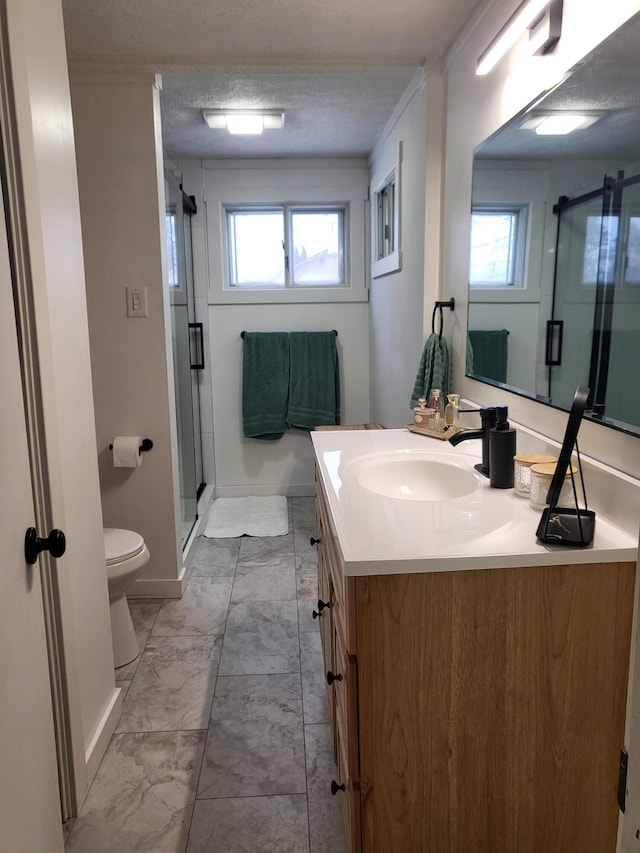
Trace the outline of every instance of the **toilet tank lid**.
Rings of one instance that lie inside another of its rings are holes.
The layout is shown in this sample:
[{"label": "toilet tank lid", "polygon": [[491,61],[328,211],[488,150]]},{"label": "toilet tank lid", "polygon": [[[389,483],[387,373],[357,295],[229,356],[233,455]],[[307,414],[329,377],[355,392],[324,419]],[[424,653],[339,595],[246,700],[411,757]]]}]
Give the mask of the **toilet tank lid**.
[{"label": "toilet tank lid", "polygon": [[110,528],[104,528],[104,535],[105,557],[107,564],[124,560],[137,554],[143,549],[145,544],[142,536],[136,532],[124,529]]}]

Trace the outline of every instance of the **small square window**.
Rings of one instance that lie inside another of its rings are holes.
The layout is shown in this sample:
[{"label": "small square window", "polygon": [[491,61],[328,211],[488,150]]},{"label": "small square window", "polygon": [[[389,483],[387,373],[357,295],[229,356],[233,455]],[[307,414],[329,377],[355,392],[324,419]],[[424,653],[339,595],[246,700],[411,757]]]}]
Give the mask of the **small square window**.
[{"label": "small square window", "polygon": [[518,206],[474,206],[472,210],[471,223],[471,240],[469,274],[469,282],[471,287],[523,287],[524,260],[526,237],[526,208]]},{"label": "small square window", "polygon": [[254,209],[245,209],[227,210],[228,239],[230,286],[283,286],[285,279],[284,229],[282,209]]},{"label": "small square window", "polygon": [[292,208],[290,212],[291,222],[291,248],[292,252],[291,275],[291,284],[304,286],[315,285],[337,286],[345,282],[343,258],[344,254],[344,209],[316,209]]}]

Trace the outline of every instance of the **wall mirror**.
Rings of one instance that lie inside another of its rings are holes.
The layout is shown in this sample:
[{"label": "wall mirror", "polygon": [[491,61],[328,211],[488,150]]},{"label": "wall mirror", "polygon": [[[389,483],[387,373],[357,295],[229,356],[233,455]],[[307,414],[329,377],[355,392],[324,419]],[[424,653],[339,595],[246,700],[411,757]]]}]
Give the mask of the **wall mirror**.
[{"label": "wall mirror", "polygon": [[[559,87],[481,144],[474,153],[466,374],[569,411],[577,386],[591,388],[586,417],[640,436],[640,391],[637,372],[640,359],[640,92],[640,13],[629,21],[580,63]],[[581,126],[568,133],[566,127],[581,120]]]}]

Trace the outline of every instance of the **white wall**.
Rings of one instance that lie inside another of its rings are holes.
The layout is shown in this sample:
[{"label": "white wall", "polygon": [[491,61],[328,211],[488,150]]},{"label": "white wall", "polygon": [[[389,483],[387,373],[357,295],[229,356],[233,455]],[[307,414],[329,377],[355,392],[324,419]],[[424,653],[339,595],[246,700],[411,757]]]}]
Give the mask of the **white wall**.
[{"label": "white wall", "polygon": [[[182,557],[180,544],[174,399],[171,360],[170,325],[165,284],[166,266],[164,232],[164,182],[159,120],[158,91],[154,75],[95,74],[74,68],[71,78],[89,317],[89,329],[103,517],[105,526],[129,528],[142,534],[152,555],[135,587],[135,594],[179,596],[181,592]],[[154,448],[144,456],[142,466],[136,469],[114,468],[108,447],[115,435],[138,435],[153,440]],[[148,318],[127,318],[125,286],[147,287],[149,312]]]},{"label": "white wall", "polygon": [[[454,360],[454,383],[463,395],[484,404],[504,403],[509,405],[512,418],[560,441],[566,425],[566,414],[526,399],[464,377],[465,362],[469,227],[473,149],[532,101],[538,98],[543,87],[559,81],[563,74],[640,8],[638,0],[614,0],[604,7],[596,0],[564,0],[562,37],[554,54],[543,57],[528,56],[525,36],[488,76],[475,77],[476,60],[517,6],[516,0],[495,0],[476,14],[447,57],[447,122],[445,156],[443,236],[443,291],[456,297],[456,322],[452,337]],[[586,453],[634,476],[640,476],[640,456],[636,439],[586,421],[581,428],[581,449]]]},{"label": "white wall", "polygon": [[401,270],[371,279],[370,290],[370,354],[371,420],[389,428],[401,426],[409,419],[410,400],[425,338],[423,325],[425,264],[425,195],[427,135],[427,87],[422,74],[405,94],[370,157],[371,174],[383,177],[391,170],[398,159],[400,142],[402,146],[400,192],[400,236]]},{"label": "white wall", "polygon": [[[242,386],[242,331],[308,331],[337,330],[340,367],[342,424],[369,422],[368,321],[367,292],[365,288],[365,215],[368,173],[363,162],[324,160],[232,163],[206,162],[199,178],[205,197],[208,240],[205,248],[196,240],[197,268],[202,269],[202,250],[206,249],[209,274],[209,350],[213,411],[213,444],[216,496],[225,497],[252,494],[314,494],[314,460],[308,432],[291,429],[277,442],[248,439],[243,437],[241,404]],[[309,288],[293,297],[290,293],[230,294],[223,289],[224,274],[221,241],[221,203],[242,201],[349,201],[351,272],[352,289]],[[193,194],[198,180],[195,170],[181,160],[186,192]]]}]

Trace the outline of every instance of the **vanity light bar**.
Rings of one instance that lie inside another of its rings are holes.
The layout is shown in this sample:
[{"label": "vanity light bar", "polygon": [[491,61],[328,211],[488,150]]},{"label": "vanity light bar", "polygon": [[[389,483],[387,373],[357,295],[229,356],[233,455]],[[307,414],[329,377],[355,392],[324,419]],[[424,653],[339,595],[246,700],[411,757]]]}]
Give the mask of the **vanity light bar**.
[{"label": "vanity light bar", "polygon": [[520,36],[536,22],[538,18],[550,4],[553,0],[525,0],[509,19],[478,60],[476,71],[476,75],[481,76],[488,74],[515,43]]}]

